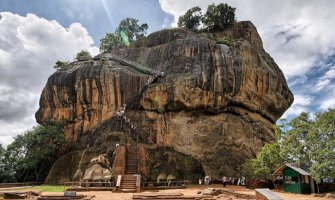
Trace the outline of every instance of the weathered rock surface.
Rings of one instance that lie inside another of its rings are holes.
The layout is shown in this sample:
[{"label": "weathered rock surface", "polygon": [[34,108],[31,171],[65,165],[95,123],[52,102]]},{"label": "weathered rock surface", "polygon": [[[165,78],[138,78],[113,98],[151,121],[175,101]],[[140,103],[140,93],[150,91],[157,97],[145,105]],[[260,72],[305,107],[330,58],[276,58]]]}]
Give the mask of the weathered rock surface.
[{"label": "weathered rock surface", "polygon": [[[82,143],[100,145],[105,140],[101,137],[117,131],[117,124],[113,123],[116,113],[122,104],[127,104],[127,115],[138,128],[141,133],[141,137],[151,149],[169,147],[180,153],[191,156],[201,163],[205,173],[218,178],[224,175],[237,175],[240,164],[246,159],[254,157],[259,149],[266,143],[273,141],[274,123],[287,109],[293,103],[293,96],[287,85],[284,75],[269,54],[264,51],[261,39],[251,22],[239,22],[221,32],[198,34],[181,29],[165,30],[153,33],[143,40],[136,42],[129,48],[116,48],[110,52],[103,53],[92,60],[72,62],[67,69],[60,70],[51,75],[41,95],[40,107],[36,114],[37,121],[42,124],[49,119],[66,122],[65,129],[67,138]],[[163,71],[165,77],[155,77]]]}]

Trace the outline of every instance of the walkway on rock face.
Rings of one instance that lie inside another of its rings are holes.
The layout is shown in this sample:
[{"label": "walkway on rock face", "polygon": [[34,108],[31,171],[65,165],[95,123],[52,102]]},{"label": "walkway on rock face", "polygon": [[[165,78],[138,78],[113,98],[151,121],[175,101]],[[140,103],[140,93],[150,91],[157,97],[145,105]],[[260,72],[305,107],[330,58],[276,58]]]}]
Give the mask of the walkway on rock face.
[{"label": "walkway on rock face", "polygon": [[118,62],[122,64],[130,67],[138,71],[152,76],[160,74],[161,73],[157,70],[141,65],[138,63],[124,59],[118,56],[110,54],[104,54],[103,57]]}]

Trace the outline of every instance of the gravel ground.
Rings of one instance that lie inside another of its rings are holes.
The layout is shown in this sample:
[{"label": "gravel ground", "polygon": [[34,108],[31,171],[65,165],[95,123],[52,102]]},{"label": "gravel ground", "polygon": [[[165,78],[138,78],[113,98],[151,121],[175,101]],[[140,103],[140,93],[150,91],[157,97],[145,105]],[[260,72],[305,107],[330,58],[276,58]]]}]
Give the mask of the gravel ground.
[{"label": "gravel ground", "polygon": [[[97,200],[131,200],[134,193],[120,193],[108,191],[92,191],[90,192],[77,192],[80,194],[95,196]],[[141,193],[135,193],[138,194],[151,193],[155,194],[160,193],[183,193],[185,196],[190,195],[196,195],[200,191],[205,189],[209,186],[203,185],[191,185],[186,189],[173,189],[169,190],[149,191],[145,191]],[[275,191],[276,194],[281,197],[285,200],[335,200],[330,198],[320,197],[314,197],[311,195],[305,195],[295,194],[280,192]],[[229,185],[224,189],[226,190],[232,191],[236,193],[251,195],[255,195],[255,191],[253,190],[246,189],[240,186],[233,186]],[[64,193],[59,193],[43,192],[43,195],[61,195]],[[218,184],[214,184],[209,187],[214,188],[218,188],[223,189],[224,186]],[[2,188],[0,192],[9,191],[13,191],[12,189],[8,190]],[[30,188],[26,188],[21,190],[21,191],[26,191]],[[239,198],[232,198],[236,200]],[[19,191],[19,189],[14,191]]]}]

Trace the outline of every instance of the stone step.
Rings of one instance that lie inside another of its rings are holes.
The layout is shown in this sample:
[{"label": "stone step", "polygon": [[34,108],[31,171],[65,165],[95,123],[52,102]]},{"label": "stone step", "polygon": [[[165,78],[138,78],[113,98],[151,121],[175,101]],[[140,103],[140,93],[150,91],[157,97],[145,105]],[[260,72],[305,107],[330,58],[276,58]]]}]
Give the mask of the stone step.
[{"label": "stone step", "polygon": [[135,181],[137,179],[133,178],[122,178],[122,181]]},{"label": "stone step", "polygon": [[132,174],[136,174],[137,170],[129,170],[131,171],[127,171],[124,173],[128,175]]},{"label": "stone step", "polygon": [[120,188],[129,187],[136,187],[136,184],[134,183],[124,183],[120,185],[122,187]]},{"label": "stone step", "polygon": [[133,175],[123,175],[122,178],[122,180],[129,180],[130,179],[135,180],[135,176]]},{"label": "stone step", "polygon": [[126,165],[137,165],[138,164],[137,161],[127,161]]},{"label": "stone step", "polygon": [[136,192],[136,189],[121,189],[122,192]]}]

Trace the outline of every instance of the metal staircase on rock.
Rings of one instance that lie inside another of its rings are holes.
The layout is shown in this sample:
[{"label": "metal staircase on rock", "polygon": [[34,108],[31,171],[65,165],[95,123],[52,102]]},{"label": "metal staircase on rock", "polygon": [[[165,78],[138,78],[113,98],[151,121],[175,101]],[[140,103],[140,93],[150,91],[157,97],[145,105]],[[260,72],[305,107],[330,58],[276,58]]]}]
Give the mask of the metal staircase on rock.
[{"label": "metal staircase on rock", "polygon": [[[138,144],[139,140],[143,142],[140,134],[135,125],[131,123],[130,119],[125,116],[125,112],[126,106],[124,103],[120,110],[120,111],[116,113],[121,120],[122,125],[130,129],[130,135],[132,139],[128,138],[126,148],[125,166],[124,173],[122,176],[120,186],[120,190],[124,192],[134,192],[137,190],[136,186],[138,175],[138,169],[139,159]],[[129,65],[137,68],[142,70],[146,70],[152,75],[147,81],[145,85],[141,91],[135,96],[135,102],[138,97],[142,97],[143,93],[149,87],[147,86],[151,84],[161,77],[164,77],[164,73],[162,71],[159,75],[157,72],[150,71],[142,67],[136,66],[132,63],[131,64],[127,63]]]},{"label": "metal staircase on rock", "polygon": [[138,172],[138,151],[136,145],[132,142],[131,142],[127,144],[126,163],[125,170],[125,174],[122,176],[120,188],[121,191],[136,191],[136,180]]}]

